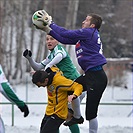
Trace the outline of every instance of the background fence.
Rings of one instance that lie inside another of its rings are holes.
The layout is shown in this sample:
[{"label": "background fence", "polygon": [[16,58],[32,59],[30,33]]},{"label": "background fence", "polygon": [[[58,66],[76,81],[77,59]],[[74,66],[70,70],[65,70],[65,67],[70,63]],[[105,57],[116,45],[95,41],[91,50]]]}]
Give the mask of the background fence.
[{"label": "background fence", "polygon": [[[133,106],[133,102],[103,102],[99,104],[101,105],[100,106],[104,105],[107,106],[113,105],[113,106]],[[9,102],[4,102],[0,103],[0,104],[4,105],[8,105],[12,106],[11,109],[11,115],[12,113],[11,118],[11,126],[14,126],[15,125],[14,122],[15,117],[14,112],[14,105],[16,105]],[[31,105],[45,105],[48,103],[44,102],[26,102],[26,104]],[[132,114],[133,113],[133,108],[131,107],[132,109],[132,110],[129,110],[129,112],[127,116],[128,117],[130,117]],[[81,105],[85,105],[87,103],[81,103]]]}]

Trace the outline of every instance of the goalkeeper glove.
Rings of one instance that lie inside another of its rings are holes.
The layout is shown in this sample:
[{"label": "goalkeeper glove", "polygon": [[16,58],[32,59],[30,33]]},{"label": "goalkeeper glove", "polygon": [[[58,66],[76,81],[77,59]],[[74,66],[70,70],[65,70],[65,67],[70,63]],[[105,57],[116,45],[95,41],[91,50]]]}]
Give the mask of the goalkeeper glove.
[{"label": "goalkeeper glove", "polygon": [[24,117],[27,117],[29,113],[29,110],[27,105],[25,103],[24,106],[17,107],[22,111],[20,112],[24,112]]},{"label": "goalkeeper glove", "polygon": [[49,25],[42,27],[44,28],[41,28],[34,24],[34,27],[35,25],[36,29],[39,29],[46,32],[48,35],[52,29],[48,26]]},{"label": "goalkeeper glove", "polygon": [[42,10],[38,11],[36,15],[37,15],[38,19],[36,20],[41,21],[44,23],[44,27],[45,26],[49,25],[48,26],[52,23],[52,17],[48,15],[48,14],[45,10]]}]

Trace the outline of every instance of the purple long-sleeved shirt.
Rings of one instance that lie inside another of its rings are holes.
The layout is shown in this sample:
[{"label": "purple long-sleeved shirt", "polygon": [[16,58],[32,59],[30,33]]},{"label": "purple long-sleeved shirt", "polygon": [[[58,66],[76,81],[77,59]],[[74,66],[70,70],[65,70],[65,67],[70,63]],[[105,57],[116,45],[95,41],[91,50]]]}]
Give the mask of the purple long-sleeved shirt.
[{"label": "purple long-sleeved shirt", "polygon": [[49,35],[53,36],[55,39],[64,44],[76,45],[75,49],[78,62],[81,67],[85,72],[90,69],[99,66],[101,66],[107,63],[106,59],[105,58],[102,53],[102,44],[100,39],[99,32],[94,28],[85,28],[77,30],[67,30],[64,28],[59,26],[54,23],[53,22],[50,26],[52,30],[50,31]]}]

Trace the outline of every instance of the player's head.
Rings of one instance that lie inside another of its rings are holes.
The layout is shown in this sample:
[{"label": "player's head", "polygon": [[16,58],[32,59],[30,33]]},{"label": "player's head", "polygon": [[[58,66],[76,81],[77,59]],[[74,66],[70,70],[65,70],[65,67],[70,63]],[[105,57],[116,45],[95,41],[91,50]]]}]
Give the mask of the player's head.
[{"label": "player's head", "polygon": [[101,16],[98,15],[93,13],[89,13],[91,14],[88,14],[86,18],[82,23],[82,28],[91,28],[89,27],[95,28],[99,30],[101,26],[102,22],[102,20]]},{"label": "player's head", "polygon": [[51,52],[56,46],[56,44],[57,46],[59,42],[51,36],[50,35],[46,35],[46,43],[47,47]]},{"label": "player's head", "polygon": [[47,86],[48,82],[48,73],[46,71],[40,70],[38,71],[37,71],[33,74],[32,78],[32,82],[38,86],[38,87],[42,87],[40,86],[44,87]]}]

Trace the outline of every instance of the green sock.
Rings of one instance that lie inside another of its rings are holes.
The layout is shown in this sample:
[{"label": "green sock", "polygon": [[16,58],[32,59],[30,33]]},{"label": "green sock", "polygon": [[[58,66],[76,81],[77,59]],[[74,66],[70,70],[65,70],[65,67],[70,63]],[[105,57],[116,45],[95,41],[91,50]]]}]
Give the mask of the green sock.
[{"label": "green sock", "polygon": [[59,128],[57,132],[58,133],[59,133]]},{"label": "green sock", "polygon": [[71,132],[72,133],[80,133],[78,124],[75,124],[69,127],[69,128]]}]

